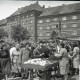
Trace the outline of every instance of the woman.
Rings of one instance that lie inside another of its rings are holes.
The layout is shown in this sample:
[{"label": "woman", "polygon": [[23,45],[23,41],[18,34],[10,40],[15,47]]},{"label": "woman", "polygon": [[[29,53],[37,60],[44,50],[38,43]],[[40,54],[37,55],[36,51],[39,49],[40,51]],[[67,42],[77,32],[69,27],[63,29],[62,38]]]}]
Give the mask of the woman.
[{"label": "woman", "polygon": [[79,74],[79,53],[80,51],[78,46],[76,42],[74,43],[73,44],[73,48],[74,46],[73,51],[73,57],[72,55],[73,63],[73,67],[75,70],[75,74]]},{"label": "woman", "polygon": [[19,65],[19,61],[20,49],[19,44],[16,44],[15,48],[16,48],[12,53],[11,57],[13,58],[11,58],[12,64],[12,72],[15,78],[19,73],[19,69],[17,68],[21,65]]},{"label": "woman", "polygon": [[55,55],[59,58],[60,58],[59,63],[60,70],[60,74],[63,76],[63,80],[68,80],[68,76],[69,68],[69,64],[67,51],[64,47],[64,43],[60,43],[59,47],[60,45],[60,50],[59,54]]}]

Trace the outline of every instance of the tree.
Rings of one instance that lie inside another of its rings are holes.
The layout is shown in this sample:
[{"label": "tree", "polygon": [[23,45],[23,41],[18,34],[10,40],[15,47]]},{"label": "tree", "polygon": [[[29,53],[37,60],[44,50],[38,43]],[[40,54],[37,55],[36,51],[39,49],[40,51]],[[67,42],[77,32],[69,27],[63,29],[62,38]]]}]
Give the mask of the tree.
[{"label": "tree", "polygon": [[3,37],[8,37],[8,33],[2,28],[0,30],[0,39],[5,38]]},{"label": "tree", "polygon": [[26,28],[25,28],[20,25],[16,26],[12,26],[11,36],[12,38],[13,39],[18,42],[20,42],[24,40],[28,40],[30,37],[29,33]]}]

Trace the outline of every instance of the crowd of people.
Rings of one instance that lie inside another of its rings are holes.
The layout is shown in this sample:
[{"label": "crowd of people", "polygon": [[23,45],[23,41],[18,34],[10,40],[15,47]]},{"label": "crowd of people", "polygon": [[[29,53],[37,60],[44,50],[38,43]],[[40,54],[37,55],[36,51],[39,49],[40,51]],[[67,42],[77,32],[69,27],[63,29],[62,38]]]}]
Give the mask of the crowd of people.
[{"label": "crowd of people", "polygon": [[42,41],[42,40],[38,43],[31,43],[27,42],[21,43],[16,43],[16,42],[13,44],[14,43],[10,44],[3,41],[0,41],[0,72],[4,74],[8,74],[6,75],[11,76],[15,77],[18,76],[26,77],[27,79],[28,75],[28,71],[29,71],[26,67],[26,69],[21,67],[22,64],[26,61],[30,59],[37,58],[48,58],[49,60],[53,60],[57,58],[59,61],[59,65],[60,73],[63,77],[64,79],[62,80],[68,80],[68,74],[71,73],[70,70],[73,69],[72,72],[74,74],[79,74],[79,57],[80,51],[79,42],[77,41],[72,42],[57,40],[56,43],[52,41],[50,42]]}]

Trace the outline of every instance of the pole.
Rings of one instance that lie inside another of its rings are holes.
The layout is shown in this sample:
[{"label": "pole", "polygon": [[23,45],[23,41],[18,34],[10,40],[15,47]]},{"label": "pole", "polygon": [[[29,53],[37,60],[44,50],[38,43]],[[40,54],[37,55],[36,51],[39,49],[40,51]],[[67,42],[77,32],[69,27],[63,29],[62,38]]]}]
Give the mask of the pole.
[{"label": "pole", "polygon": [[61,34],[61,21],[59,19],[59,37],[63,36]]}]

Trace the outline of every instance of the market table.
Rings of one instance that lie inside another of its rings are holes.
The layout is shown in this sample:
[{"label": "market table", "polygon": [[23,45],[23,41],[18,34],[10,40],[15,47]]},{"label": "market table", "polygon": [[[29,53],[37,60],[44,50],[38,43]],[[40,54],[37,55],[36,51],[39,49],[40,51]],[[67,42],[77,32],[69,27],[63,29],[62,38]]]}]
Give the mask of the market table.
[{"label": "market table", "polygon": [[[22,65],[23,68],[27,68],[30,69],[30,80],[33,80],[33,69],[38,70],[43,70],[42,80],[51,80],[51,71],[49,69],[58,65],[60,63],[58,61],[54,60],[55,61],[50,61],[52,62],[44,65],[35,64],[31,63],[26,63]],[[47,61],[51,62],[48,60],[47,60]]]}]

